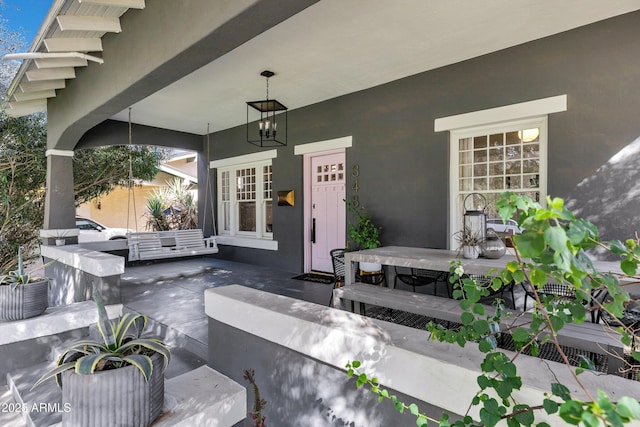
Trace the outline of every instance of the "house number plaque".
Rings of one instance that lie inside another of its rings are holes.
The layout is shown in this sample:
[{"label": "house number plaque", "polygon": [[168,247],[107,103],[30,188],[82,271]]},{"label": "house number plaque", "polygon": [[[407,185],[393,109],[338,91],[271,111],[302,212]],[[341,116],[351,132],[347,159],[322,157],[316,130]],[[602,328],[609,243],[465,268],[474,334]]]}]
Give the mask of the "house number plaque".
[{"label": "house number plaque", "polygon": [[[358,178],[360,174],[359,166],[358,162],[352,166],[352,176],[354,177],[354,181],[352,185],[352,190],[356,193],[359,191],[359,180]],[[353,207],[359,207],[359,196],[355,193],[352,197],[352,201],[351,203]]]}]

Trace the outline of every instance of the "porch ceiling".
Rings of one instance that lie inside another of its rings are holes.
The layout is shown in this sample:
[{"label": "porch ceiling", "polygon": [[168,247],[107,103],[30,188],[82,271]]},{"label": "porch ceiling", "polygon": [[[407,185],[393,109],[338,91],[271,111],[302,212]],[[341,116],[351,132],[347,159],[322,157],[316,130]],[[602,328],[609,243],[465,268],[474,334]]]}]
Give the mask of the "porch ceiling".
[{"label": "porch ceiling", "polygon": [[[601,20],[640,9],[640,0],[620,0],[605,2],[598,0],[484,0],[480,2],[453,0],[442,2],[419,0],[322,0],[207,65],[133,105],[132,114],[134,123],[203,135],[209,122],[212,132],[243,124],[246,119],[246,102],[265,97],[265,80],[259,73],[267,68],[277,73],[270,81],[269,97],[278,99],[290,109],[294,109],[513,46]],[[144,0],[56,0],[29,52],[77,52],[99,57],[102,37],[107,32],[119,31],[118,18],[130,8],[144,8]],[[74,78],[74,67],[87,65],[94,58],[73,54],[68,58],[25,59],[9,90],[12,115],[22,115],[47,108],[45,99],[64,89],[65,79]],[[123,110],[112,119],[128,121],[128,110]]]}]

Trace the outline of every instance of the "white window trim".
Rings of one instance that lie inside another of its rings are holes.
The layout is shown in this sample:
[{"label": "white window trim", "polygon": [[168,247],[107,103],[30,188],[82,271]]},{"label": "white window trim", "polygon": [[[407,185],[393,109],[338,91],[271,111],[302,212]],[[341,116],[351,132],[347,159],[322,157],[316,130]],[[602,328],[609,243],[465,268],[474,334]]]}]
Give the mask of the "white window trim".
[{"label": "white window trim", "polygon": [[237,166],[244,164],[256,163],[261,161],[266,160],[277,158],[277,149],[258,152],[245,155],[238,156],[222,159],[210,161],[210,169],[226,167]]},{"label": "white window trim", "polygon": [[459,170],[458,165],[458,149],[454,144],[461,138],[468,136],[473,133],[491,133],[492,129],[498,130],[518,124],[525,126],[531,122],[542,123],[535,126],[542,126],[540,132],[540,179],[539,188],[541,201],[546,200],[547,190],[548,164],[548,114],[567,111],[567,94],[504,106],[440,118],[434,120],[434,131],[450,131],[449,144],[449,157],[450,163],[449,176],[448,231],[449,235],[448,244],[449,249],[456,249],[454,234],[461,226],[458,221],[456,202],[457,198]]},{"label": "white window trim", "polygon": [[330,140],[316,142],[297,145],[294,148],[294,155],[301,155],[310,154],[329,151],[330,150],[344,149],[352,147],[352,136],[347,136],[345,137],[337,138]]},{"label": "white window trim", "polygon": [[542,116],[553,113],[567,111],[567,94],[557,96],[524,102],[490,109],[482,110],[451,116],[435,119],[434,124],[434,132],[459,130],[464,128],[484,126],[496,123],[506,122]]},{"label": "white window trim", "polygon": [[[217,183],[217,194],[221,195],[221,186],[220,173],[225,170],[230,170],[230,192],[235,194],[235,170],[244,167],[256,167],[256,176],[262,177],[263,172],[262,168],[267,164],[272,164],[271,160],[277,157],[277,149],[211,161],[210,166],[211,169],[219,169],[216,171]],[[273,233],[268,233],[260,232],[260,237],[257,236],[258,231],[252,237],[250,233],[242,232],[235,232],[238,210],[234,207],[231,219],[231,234],[225,234],[219,222],[218,226],[220,234],[217,237],[217,243],[225,245],[271,250],[278,250],[278,242],[273,239]],[[257,186],[256,191],[256,206],[264,205],[263,191],[262,186]],[[263,214],[256,218],[256,229],[262,231],[264,219],[264,211]],[[217,219],[220,220],[222,212],[220,200],[218,199]],[[238,205],[234,195],[231,202]],[[272,203],[276,201],[272,198]]]}]

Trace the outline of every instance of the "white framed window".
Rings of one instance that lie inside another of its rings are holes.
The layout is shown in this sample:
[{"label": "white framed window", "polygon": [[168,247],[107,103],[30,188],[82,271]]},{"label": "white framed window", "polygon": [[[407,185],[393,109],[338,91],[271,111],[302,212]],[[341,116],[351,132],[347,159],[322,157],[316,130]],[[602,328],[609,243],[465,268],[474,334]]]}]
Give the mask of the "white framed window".
[{"label": "white framed window", "polygon": [[[468,194],[477,193],[482,196],[469,197],[470,201],[476,198],[480,199],[477,204],[482,204],[482,198],[486,199],[486,213],[488,220],[499,218],[495,202],[503,191],[508,191],[528,195],[544,204],[547,194],[547,160],[548,144],[547,119],[549,114],[566,111],[568,103],[566,94],[488,109],[439,118],[434,121],[434,131],[450,131],[449,148],[450,169],[449,174],[449,218],[448,225],[450,249],[456,249],[454,234],[463,228],[464,202]],[[501,221],[495,221],[496,228]],[[510,228],[503,224],[503,229]]]},{"label": "white framed window", "polygon": [[218,225],[219,234],[218,243],[264,249],[277,250],[277,242],[273,241],[273,174],[272,159],[277,156],[276,149],[264,152],[224,159],[211,162],[210,167],[217,169]]},{"label": "white framed window", "polygon": [[[450,235],[463,228],[463,219],[466,199],[466,209],[480,209],[486,202],[485,213],[488,221],[500,218],[496,204],[502,192],[508,191],[528,196],[537,201],[544,202],[547,194],[547,115],[525,120],[517,120],[459,130],[451,131],[450,138],[450,213],[449,226]],[[451,249],[455,249],[456,245],[452,238],[449,243]]]}]

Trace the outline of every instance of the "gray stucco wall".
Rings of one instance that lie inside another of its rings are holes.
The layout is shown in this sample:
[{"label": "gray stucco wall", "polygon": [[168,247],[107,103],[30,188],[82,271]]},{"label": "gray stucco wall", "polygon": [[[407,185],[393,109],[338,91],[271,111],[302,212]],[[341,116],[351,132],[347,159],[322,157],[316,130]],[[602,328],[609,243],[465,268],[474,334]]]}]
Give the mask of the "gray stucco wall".
[{"label": "gray stucco wall", "polygon": [[[437,118],[564,94],[568,95],[568,111],[549,115],[548,193],[553,196],[567,197],[573,194],[588,200],[624,198],[630,189],[618,181],[597,181],[587,194],[575,193],[579,183],[595,175],[611,157],[640,136],[638,116],[640,92],[640,11],[487,55],[289,112],[288,147],[278,148],[278,158],[274,160],[274,190],[295,189],[296,207],[274,207],[274,237],[279,243],[279,252],[223,247],[219,257],[273,266],[293,271],[301,271],[303,264],[302,158],[293,154],[294,145],[353,135],[353,147],[347,150],[347,171],[357,162],[360,167],[360,200],[383,230],[381,241],[385,245],[396,245],[445,248],[447,239],[448,173],[448,132],[433,132],[434,120]],[[213,134],[211,139],[212,160],[254,152],[256,148],[246,143],[244,126]],[[632,234],[639,223],[634,211],[618,209],[605,216],[588,214],[601,221],[625,223],[627,227],[609,232],[604,238],[624,238]],[[347,199],[353,194],[347,182]],[[578,207],[584,201],[578,200],[573,203]],[[286,95],[278,99],[286,104]]]},{"label": "gray stucco wall", "polygon": [[[243,378],[244,369],[254,369],[256,383],[267,404],[263,413],[267,425],[286,427],[313,426],[349,426],[358,427],[415,426],[415,417],[409,413],[399,414],[389,400],[378,404],[376,395],[367,390],[356,388],[355,379],[348,379],[345,372],[253,335],[209,318],[209,350],[208,365],[233,380],[247,387],[247,409],[252,413],[254,395],[250,385]],[[430,415],[439,418],[443,410],[390,389],[390,394],[396,394],[399,400],[407,404],[415,403]]]}]

